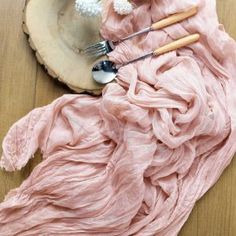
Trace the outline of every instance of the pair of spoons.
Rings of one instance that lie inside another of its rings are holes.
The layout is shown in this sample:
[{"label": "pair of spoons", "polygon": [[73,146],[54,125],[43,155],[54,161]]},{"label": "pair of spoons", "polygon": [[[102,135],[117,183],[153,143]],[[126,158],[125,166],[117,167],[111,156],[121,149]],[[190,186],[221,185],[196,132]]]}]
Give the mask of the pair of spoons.
[{"label": "pair of spoons", "polygon": [[197,34],[192,34],[172,42],[161,47],[151,52],[147,53],[142,56],[123,64],[117,65],[113,62],[108,60],[98,62],[93,66],[92,73],[93,79],[97,82],[101,84],[106,84],[112,82],[115,78],[119,68],[146,58],[149,57],[153,56],[153,57],[161,55],[165,53],[170,52],[175,50],[189,45],[198,41],[201,35]]}]

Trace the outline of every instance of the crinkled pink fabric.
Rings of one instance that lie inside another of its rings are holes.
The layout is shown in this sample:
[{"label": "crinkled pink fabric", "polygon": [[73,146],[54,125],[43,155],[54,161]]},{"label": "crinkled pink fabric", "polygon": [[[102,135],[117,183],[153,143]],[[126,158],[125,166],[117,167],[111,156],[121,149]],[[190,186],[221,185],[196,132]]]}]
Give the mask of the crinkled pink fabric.
[{"label": "crinkled pink fabric", "polygon": [[116,62],[125,61],[168,42],[191,33],[199,32],[201,36],[200,42],[174,52],[155,58],[149,58],[134,64],[126,66],[120,69],[117,81],[106,86],[101,97],[94,97],[86,95],[65,95],[47,106],[35,109],[13,126],[4,139],[1,166],[8,171],[21,170],[39,147],[43,152],[43,160],[32,172],[19,188],[11,191],[0,205],[0,236],[19,235],[102,235],[173,236],[177,234],[188,217],[195,203],[218,179],[223,171],[230,162],[236,149],[236,44],[224,31],[217,19],[215,0],[153,0],[151,1],[136,1],[137,7],[131,15],[123,17],[118,16],[113,12],[110,1],[108,1],[101,31],[105,38],[115,39],[147,26],[157,20],[195,5],[199,5],[199,13],[190,19],[160,31],[152,32],[121,44],[109,57]]}]

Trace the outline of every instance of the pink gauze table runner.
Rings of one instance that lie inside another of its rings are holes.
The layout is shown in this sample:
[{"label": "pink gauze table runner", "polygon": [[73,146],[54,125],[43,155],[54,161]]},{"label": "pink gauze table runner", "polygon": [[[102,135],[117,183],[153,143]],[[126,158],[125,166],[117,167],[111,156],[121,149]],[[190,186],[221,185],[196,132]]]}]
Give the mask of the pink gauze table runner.
[{"label": "pink gauze table runner", "polygon": [[236,44],[224,31],[217,18],[215,0],[154,0],[150,1],[136,1],[137,7],[132,14],[125,17],[117,16],[113,11],[109,0],[103,16],[103,25],[101,31],[104,37],[111,39],[119,38],[149,25],[153,22],[197,4],[200,12],[191,19],[157,32],[151,32],[143,36],[121,44],[109,57],[116,62],[122,62],[187,34],[199,32],[201,36],[200,42],[180,50],[166,54],[157,58],[149,58],[134,64],[120,68],[117,81],[106,86],[101,97],[94,97],[87,95],[64,95],[45,107],[35,109],[12,126],[3,142],[3,154],[0,165],[8,171],[18,170],[25,166],[38,148],[43,152],[43,160],[32,172],[19,188],[10,191],[0,206],[0,236],[19,235],[90,235],[103,236],[107,235],[172,236],[177,234],[187,219],[196,202],[218,179],[223,171],[230,162],[236,150]]}]

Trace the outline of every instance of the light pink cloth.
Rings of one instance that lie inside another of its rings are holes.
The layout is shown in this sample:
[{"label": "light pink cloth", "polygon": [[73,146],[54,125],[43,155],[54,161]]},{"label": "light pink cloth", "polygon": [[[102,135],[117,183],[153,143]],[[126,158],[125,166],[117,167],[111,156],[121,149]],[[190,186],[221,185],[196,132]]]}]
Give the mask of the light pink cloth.
[{"label": "light pink cloth", "polygon": [[111,59],[117,62],[133,58],[144,51],[148,51],[186,34],[200,32],[202,41],[189,47],[156,58],[152,58],[121,68],[118,77],[118,82],[107,85],[103,92],[103,96],[98,98],[85,95],[65,95],[47,106],[33,110],[12,127],[3,142],[3,155],[0,166],[11,172],[24,166],[39,147],[42,151],[44,160],[35,168],[27,180],[17,189],[10,191],[4,202],[0,204],[0,236],[19,235],[90,235],[103,236],[107,235],[172,236],[176,235],[188,217],[195,203],[218,179],[223,171],[230,162],[236,149],[236,44],[222,29],[218,23],[215,6],[215,0],[153,0],[151,1],[136,1],[137,7],[131,15],[121,18],[114,14],[109,1],[104,16],[102,34],[107,38],[121,37],[149,25],[152,22],[195,5],[199,5],[198,15],[181,23],[157,32],[152,32],[137,39],[122,44],[110,55]]}]

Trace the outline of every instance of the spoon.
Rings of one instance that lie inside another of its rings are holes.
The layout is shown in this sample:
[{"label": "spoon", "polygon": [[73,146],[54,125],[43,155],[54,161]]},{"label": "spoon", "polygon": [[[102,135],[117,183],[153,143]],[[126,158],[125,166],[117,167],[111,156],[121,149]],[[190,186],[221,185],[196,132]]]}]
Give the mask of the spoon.
[{"label": "spoon", "polygon": [[92,73],[93,79],[97,82],[101,84],[106,84],[112,82],[115,78],[119,68],[146,58],[152,56],[158,56],[163,54],[189,45],[199,40],[200,36],[199,34],[193,34],[188,36],[187,36],[172,42],[161,47],[155,50],[135,59],[119,65],[117,65],[113,62],[108,60],[100,61],[94,65],[92,69]]}]

